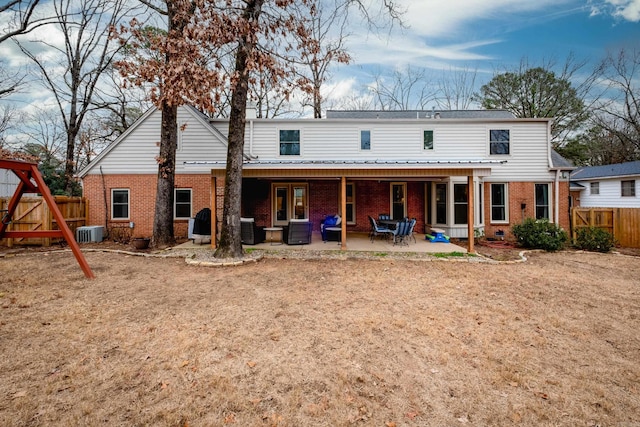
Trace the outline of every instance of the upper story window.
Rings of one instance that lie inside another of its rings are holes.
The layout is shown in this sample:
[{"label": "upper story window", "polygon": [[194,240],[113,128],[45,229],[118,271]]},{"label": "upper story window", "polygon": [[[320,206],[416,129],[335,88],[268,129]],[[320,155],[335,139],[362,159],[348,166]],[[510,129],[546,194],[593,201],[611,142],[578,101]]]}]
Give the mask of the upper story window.
[{"label": "upper story window", "polygon": [[363,150],[370,150],[371,148],[371,131],[369,130],[361,130],[360,133],[360,149]]},{"label": "upper story window", "polygon": [[492,129],[489,131],[490,141],[490,155],[506,155],[510,154],[510,131],[506,129]]},{"label": "upper story window", "polygon": [[300,155],[300,130],[279,130],[279,151],[280,155]]},{"label": "upper story window", "polygon": [[635,197],[636,193],[635,188],[635,180],[629,180],[625,181],[621,181],[621,196],[624,197]]},{"label": "upper story window", "polygon": [[111,216],[113,220],[122,219],[129,219],[129,189],[111,189]]},{"label": "upper story window", "polygon": [[434,131],[432,130],[424,130],[423,133],[423,146],[424,150],[433,150],[434,144]]},{"label": "upper story window", "polygon": [[180,189],[176,188],[174,195],[174,219],[188,219],[192,217],[192,189]]},{"label": "upper story window", "polygon": [[591,183],[590,184],[590,194],[593,195],[600,195],[599,182],[593,182]]}]

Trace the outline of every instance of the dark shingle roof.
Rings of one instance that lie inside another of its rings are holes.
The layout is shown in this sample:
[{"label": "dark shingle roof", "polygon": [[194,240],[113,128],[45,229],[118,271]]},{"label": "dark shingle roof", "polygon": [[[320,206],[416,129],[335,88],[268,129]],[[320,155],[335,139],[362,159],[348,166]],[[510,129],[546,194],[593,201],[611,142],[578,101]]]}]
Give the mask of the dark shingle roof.
[{"label": "dark shingle roof", "polygon": [[506,118],[510,119],[515,118],[513,114],[505,110],[401,110],[397,111],[377,110],[327,110],[326,117],[330,119],[401,119],[434,118],[434,114],[442,119],[501,119]]},{"label": "dark shingle roof", "polygon": [[575,167],[570,161],[566,159],[554,150],[552,148],[551,153],[551,159],[553,168],[558,169],[574,169]]},{"label": "dark shingle roof", "polygon": [[609,165],[587,167],[583,167],[576,170],[571,174],[571,179],[576,180],[598,178],[605,178],[623,176],[640,175],[640,161],[629,162]]}]

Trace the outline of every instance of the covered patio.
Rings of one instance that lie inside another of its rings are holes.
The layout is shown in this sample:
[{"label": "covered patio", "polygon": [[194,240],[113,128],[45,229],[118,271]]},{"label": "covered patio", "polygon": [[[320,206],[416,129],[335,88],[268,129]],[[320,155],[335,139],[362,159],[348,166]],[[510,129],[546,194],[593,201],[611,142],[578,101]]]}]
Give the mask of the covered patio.
[{"label": "covered patio", "polygon": [[[421,253],[425,254],[434,253],[468,253],[467,248],[451,243],[433,243],[425,239],[425,235],[420,233],[415,234],[416,242],[411,239],[408,243],[394,245],[392,240],[378,237],[372,242],[367,233],[353,232],[347,232],[348,246],[344,249],[340,242],[332,241],[323,242],[319,232],[313,231],[311,244],[295,245],[284,244],[276,232],[273,241],[267,240],[261,243],[253,245],[243,245],[244,249],[295,251],[335,251],[340,250],[357,252],[392,253]],[[190,241],[180,247],[192,247],[211,248],[210,243],[200,244],[197,240]]]}]

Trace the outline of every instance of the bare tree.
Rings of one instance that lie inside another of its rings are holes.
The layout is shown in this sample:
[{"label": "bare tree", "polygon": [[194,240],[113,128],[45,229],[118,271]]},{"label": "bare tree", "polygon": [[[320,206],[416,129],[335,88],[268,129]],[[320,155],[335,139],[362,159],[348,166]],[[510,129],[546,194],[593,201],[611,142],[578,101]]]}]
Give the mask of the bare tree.
[{"label": "bare tree", "polygon": [[[177,133],[176,106],[187,103],[214,114],[221,99],[221,88],[229,87],[230,99],[227,161],[221,235],[215,257],[243,257],[240,235],[240,211],[244,138],[247,102],[250,94],[249,87],[256,82],[256,69],[271,83],[272,93],[287,98],[295,88],[310,91],[309,80],[305,78],[289,79],[295,72],[295,63],[281,52],[294,52],[314,41],[308,27],[308,17],[317,3],[313,0],[229,0],[223,3],[206,0],[178,0],[153,3],[149,0],[140,0],[167,17],[167,35],[143,40],[163,55],[164,61],[135,58],[120,63],[121,72],[136,84],[153,83],[157,85],[151,93],[153,101],[163,112],[160,147],[158,184],[154,222],[154,244],[159,245],[171,244],[174,239],[172,207]],[[222,73],[223,63],[219,57],[208,55],[211,51],[222,54],[233,53],[234,63],[232,73]],[[297,7],[309,7],[309,14],[293,14],[294,2]],[[140,36],[140,27],[134,22],[132,27],[120,29]],[[137,37],[138,45],[142,46],[142,38]]]},{"label": "bare tree", "polygon": [[408,66],[404,69],[400,70],[395,70],[390,78],[386,78],[379,74],[375,76],[375,84],[369,88],[379,108],[383,110],[397,110],[426,109],[438,99],[437,88],[429,87],[433,79],[429,78],[425,69]]},{"label": "bare tree", "polygon": [[10,145],[6,139],[6,134],[12,127],[16,121],[18,114],[14,106],[8,105],[0,105],[0,148],[9,148],[9,144]]},{"label": "bare tree", "polygon": [[474,102],[474,96],[477,74],[477,69],[471,70],[467,68],[454,70],[450,68],[447,72],[443,71],[441,79],[437,81],[439,97],[436,101],[439,109],[454,110],[466,110],[471,108]]},{"label": "bare tree", "polygon": [[38,20],[34,23],[32,17],[36,7],[41,0],[32,0],[28,1],[20,0],[10,0],[3,5],[0,5],[0,14],[5,15],[10,15],[12,25],[4,29],[0,37],[0,43],[1,43],[17,35],[26,33],[31,31],[38,26],[48,22],[47,18]]},{"label": "bare tree", "polygon": [[120,46],[112,42],[109,32],[127,12],[125,0],[83,0],[78,4],[72,0],[53,0],[53,4],[58,20],[55,24],[63,36],[64,46],[57,46],[46,40],[35,40],[58,54],[60,61],[53,67],[44,57],[40,56],[25,43],[19,42],[20,49],[32,60],[42,77],[43,84],[53,95],[64,124],[67,136],[65,175],[65,187],[71,192],[75,166],[74,159],[76,141],[87,112],[91,109],[96,87]]},{"label": "bare tree", "polygon": [[610,53],[602,63],[601,68],[602,81],[606,89],[595,108],[592,120],[595,125],[603,129],[614,142],[614,148],[620,152],[616,157],[625,161],[640,159],[640,49],[626,50],[622,49],[615,53]]}]

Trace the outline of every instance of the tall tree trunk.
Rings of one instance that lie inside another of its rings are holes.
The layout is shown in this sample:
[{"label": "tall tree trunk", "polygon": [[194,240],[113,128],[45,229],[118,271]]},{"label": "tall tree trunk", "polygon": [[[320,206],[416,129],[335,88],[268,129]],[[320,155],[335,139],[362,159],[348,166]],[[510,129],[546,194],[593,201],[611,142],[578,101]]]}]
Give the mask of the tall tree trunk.
[{"label": "tall tree trunk", "polygon": [[[235,71],[238,79],[232,95],[229,125],[228,139],[227,162],[225,178],[222,225],[219,245],[215,253],[216,258],[241,258],[243,254],[241,240],[240,216],[241,212],[242,172],[246,116],[246,107],[248,96],[249,73],[250,69],[248,62],[252,55],[256,45],[252,33],[242,38],[236,56]],[[258,20],[264,0],[253,0],[248,2],[243,15],[248,21],[251,16],[254,21]]]},{"label": "tall tree trunk", "polygon": [[177,106],[171,105],[164,101],[161,108],[162,114],[160,152],[158,158],[158,176],[153,231],[153,242],[154,246],[159,247],[167,246],[175,243],[173,221],[174,188],[175,176],[175,162],[177,143]]},{"label": "tall tree trunk", "polygon": [[67,133],[67,144],[66,151],[65,170],[63,179],[64,181],[64,190],[67,195],[73,196],[75,164],[75,142],[78,131],[75,124],[70,124]]}]

